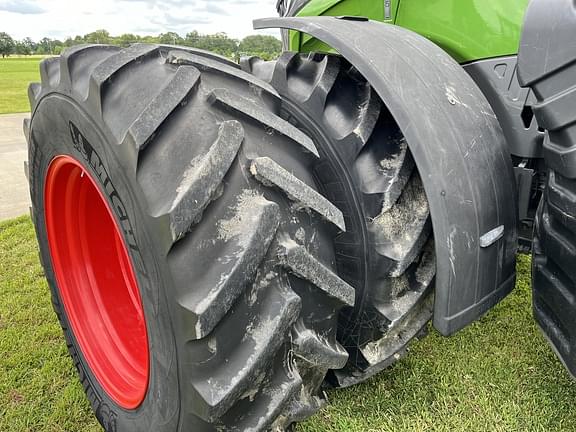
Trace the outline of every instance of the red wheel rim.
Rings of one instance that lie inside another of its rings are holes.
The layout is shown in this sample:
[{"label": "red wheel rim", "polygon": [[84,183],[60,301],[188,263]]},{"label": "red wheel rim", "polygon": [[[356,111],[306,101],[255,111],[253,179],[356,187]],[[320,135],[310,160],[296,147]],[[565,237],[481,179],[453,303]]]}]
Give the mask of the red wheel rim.
[{"label": "red wheel rim", "polygon": [[79,162],[68,156],[59,156],[52,160],[48,169],[45,186],[45,216],[50,252],[60,295],[74,335],[89,366],[101,386],[114,401],[125,409],[134,409],[141,404],[147,391],[149,376],[149,363],[148,340],[144,312],[134,270],[121,231],[105,198],[94,180]]}]

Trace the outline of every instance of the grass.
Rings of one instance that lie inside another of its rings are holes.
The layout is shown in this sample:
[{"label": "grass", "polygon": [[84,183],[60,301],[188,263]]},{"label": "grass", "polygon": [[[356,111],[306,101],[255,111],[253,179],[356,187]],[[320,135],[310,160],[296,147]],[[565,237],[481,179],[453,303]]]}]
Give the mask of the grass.
[{"label": "grass", "polygon": [[[345,431],[363,432],[406,431],[576,431],[576,384],[571,380],[538,331],[531,317],[530,298],[529,257],[521,256],[518,263],[519,278],[516,291],[481,320],[452,338],[444,338],[434,331],[425,339],[413,345],[410,355],[388,370],[364,384],[349,389],[329,392],[330,404],[318,415],[297,427],[299,432],[322,432]],[[90,410],[67,354],[64,342],[50,304],[47,287],[38,259],[34,233],[29,217],[22,218],[0,223],[0,430],[10,432],[38,431],[51,432],[100,430]]]},{"label": "grass", "polygon": [[0,114],[13,113],[28,112],[30,109],[27,90],[30,82],[38,82],[40,79],[39,64],[43,57],[34,56],[30,57],[10,57],[3,59],[0,58]]}]

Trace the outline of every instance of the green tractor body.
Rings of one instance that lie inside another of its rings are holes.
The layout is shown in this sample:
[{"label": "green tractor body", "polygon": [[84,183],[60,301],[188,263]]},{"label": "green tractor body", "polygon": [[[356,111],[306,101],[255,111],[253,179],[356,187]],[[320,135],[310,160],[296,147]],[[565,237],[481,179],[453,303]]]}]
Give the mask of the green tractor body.
[{"label": "green tractor body", "polygon": [[[536,100],[529,89],[521,87],[518,76],[517,56],[528,0],[513,0],[505,2],[490,0],[486,2],[445,0],[431,2],[416,0],[320,0],[300,1],[280,2],[278,8],[288,30],[283,30],[284,45],[290,51],[306,54],[320,52],[344,57],[360,71],[359,63],[367,63],[360,72],[364,75],[375,74],[380,76],[368,80],[375,89],[379,80],[382,87],[378,92],[397,122],[401,122],[402,112],[394,113],[393,103],[381,94],[385,92],[393,92],[400,106],[418,104],[405,127],[410,128],[415,124],[432,134],[448,132],[435,130],[440,126],[422,124],[432,121],[426,113],[427,104],[433,107],[439,103],[432,94],[436,91],[455,105],[461,105],[452,85],[456,74],[464,72],[484,95],[501,129],[516,184],[499,199],[505,202],[515,202],[496,211],[500,215],[511,212],[519,219],[518,227],[493,220],[491,229],[503,228],[505,237],[518,244],[526,252],[531,248],[533,224],[545,177],[542,161],[542,145],[544,133],[535,120],[533,106]],[[511,276],[507,269],[508,253],[501,250],[490,264],[479,265],[478,271],[498,274],[496,281],[481,283],[479,287],[460,277],[456,269],[445,283],[439,273],[436,280],[435,325],[443,334],[451,334],[475,319],[499,301],[505,294],[504,286]],[[459,222],[463,219],[487,220],[501,204],[482,205],[483,209],[464,216],[456,205],[434,215],[435,204],[431,202],[436,242],[441,238],[438,219],[444,219],[448,238],[461,236],[463,250],[474,249],[474,245],[468,242],[470,231]],[[446,149],[439,145],[437,151],[462,152],[465,160],[458,178],[464,178],[478,188],[478,178],[484,176],[501,183],[506,176],[502,170],[486,166],[486,159],[472,162],[469,155],[477,150]],[[446,70],[426,78],[424,73],[430,61],[441,64]],[[475,257],[470,257],[464,268],[472,267],[488,254],[480,247]],[[419,78],[426,82],[416,94],[425,96],[407,99],[406,94],[414,94],[413,86]],[[430,202],[433,195],[443,191],[431,191],[430,182],[423,182]],[[435,172],[426,173],[419,167],[420,175],[435,178],[442,175]],[[467,122],[463,120],[451,129],[466,128]],[[478,195],[484,197],[491,193],[487,187]],[[442,55],[428,46],[429,42],[442,51]],[[498,145],[498,140],[492,139],[484,145]],[[478,202],[471,195],[461,201]],[[453,259],[449,257],[447,267],[452,267]],[[492,232],[483,227],[483,234],[488,235]],[[415,154],[416,165],[423,164]],[[364,26],[360,24],[364,19],[371,21]],[[446,168],[446,173],[453,173],[455,169]],[[371,25],[374,31],[362,29]],[[336,27],[342,30],[336,37]],[[488,111],[477,108],[483,115]],[[399,80],[396,74],[406,75]],[[391,31],[377,31],[381,27]],[[469,92],[465,84],[462,91]]]},{"label": "green tractor body", "polygon": [[[312,0],[301,5],[295,16],[364,16],[372,20],[398,25],[424,36],[442,48],[461,64],[484,59],[517,54],[525,10],[529,0],[512,0],[503,2],[498,0],[474,1],[443,0],[432,2],[421,0]],[[289,50],[305,52],[327,50],[326,46],[309,36],[294,32],[290,38]]]},{"label": "green tractor body", "polygon": [[[534,316],[571,374],[576,374],[576,356],[574,352],[574,282],[576,278],[571,264],[576,254],[575,184],[573,179],[576,173],[574,118],[574,52],[570,50],[576,13],[574,3],[566,0],[484,0],[382,0],[295,0],[279,2],[280,15],[297,19],[277,26],[290,28],[282,33],[286,49],[302,53],[323,52],[344,56],[366,76],[389,62],[391,52],[408,63],[417,53],[385,48],[394,37],[362,38],[371,31],[350,30],[348,42],[344,31],[334,38],[338,24],[324,27],[312,17],[330,16],[357,22],[361,17],[407,29],[429,40],[455,60],[483,93],[495,114],[505,139],[515,177],[515,209],[518,213],[518,245],[520,251],[533,252]],[[462,299],[471,288],[462,286],[445,296],[441,294],[442,287],[437,274],[436,291],[435,326],[444,334],[452,333],[438,319],[440,301],[450,302],[453,313],[469,316],[461,322],[469,322],[479,315]],[[404,91],[397,88],[402,81],[393,79],[400,69],[389,68],[382,75],[381,89],[392,86],[401,94],[413,86],[410,80],[404,80]],[[476,175],[494,176],[495,183],[505,181],[501,173],[484,166],[475,173],[475,165],[460,174],[473,180]],[[416,81],[425,68],[422,64],[413,72],[412,81]],[[488,266],[484,270],[502,274],[501,265]],[[425,111],[412,118],[414,122],[427,121]],[[429,92],[439,85],[450,85],[431,79]],[[397,35],[398,39],[410,40],[414,37],[407,33]],[[435,223],[435,241],[441,241],[441,237]],[[362,49],[362,43],[371,46],[371,52]],[[405,103],[422,103],[417,97]],[[298,18],[311,19],[308,23],[299,22]],[[362,54],[368,64],[362,65]],[[434,198],[427,191],[429,201]],[[436,55],[436,61],[445,62]]]}]

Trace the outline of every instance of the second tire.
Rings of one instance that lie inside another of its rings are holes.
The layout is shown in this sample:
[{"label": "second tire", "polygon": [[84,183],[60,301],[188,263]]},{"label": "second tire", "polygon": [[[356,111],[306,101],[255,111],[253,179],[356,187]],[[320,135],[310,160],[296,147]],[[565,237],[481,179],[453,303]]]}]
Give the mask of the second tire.
[{"label": "second tire", "polygon": [[430,211],[423,185],[404,136],[389,111],[366,79],[341,56],[286,52],[276,61],[267,62],[255,57],[243,59],[241,63],[244,70],[271,84],[283,98],[282,116],[312,137],[319,148],[320,156],[314,169],[323,193],[344,213],[348,230],[338,235],[335,242],[337,269],[341,277],[357,290],[356,307],[343,309],[339,325],[339,339],[350,355],[347,367],[331,373],[331,384],[346,387],[365,380],[389,366],[405,354],[408,343],[426,330],[425,326],[432,316],[434,282],[436,266]]}]

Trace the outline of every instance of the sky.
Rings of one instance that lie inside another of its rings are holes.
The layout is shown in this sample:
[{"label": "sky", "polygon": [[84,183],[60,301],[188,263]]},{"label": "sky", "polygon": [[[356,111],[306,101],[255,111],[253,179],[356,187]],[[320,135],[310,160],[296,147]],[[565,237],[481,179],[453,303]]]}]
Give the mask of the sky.
[{"label": "sky", "polygon": [[63,40],[67,37],[86,34],[98,29],[105,29],[115,36],[125,33],[132,33],[140,35],[154,35],[170,31],[176,32],[183,36],[190,31],[195,30],[205,34],[224,32],[235,38],[242,38],[251,34],[266,34],[279,35],[278,30],[253,31],[252,19],[278,15],[275,8],[277,0],[82,0],[0,0],[0,32],[4,31],[17,40],[28,36],[37,41],[43,37]]}]

